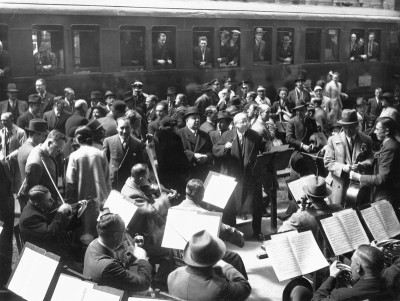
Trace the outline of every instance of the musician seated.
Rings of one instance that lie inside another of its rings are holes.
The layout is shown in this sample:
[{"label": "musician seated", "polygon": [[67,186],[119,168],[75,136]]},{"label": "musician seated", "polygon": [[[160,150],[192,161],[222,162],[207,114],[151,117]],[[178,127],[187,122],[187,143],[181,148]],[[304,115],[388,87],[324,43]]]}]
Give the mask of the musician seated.
[{"label": "musician seated", "polygon": [[[147,259],[146,251],[138,246],[134,246],[132,255],[124,263],[117,258],[115,250],[122,244],[126,231],[124,222],[118,214],[106,213],[100,217],[97,227],[99,237],[91,242],[86,251],[84,262],[84,268],[83,273],[86,277],[90,277],[98,284],[112,287],[125,291],[130,295],[137,292],[147,291],[150,285],[152,268]],[[136,264],[135,268],[132,264]]]},{"label": "musician seated", "polygon": [[327,280],[323,283],[313,296],[313,301],[326,300],[344,300],[348,301],[353,300],[388,300],[388,298],[385,285],[381,275],[384,267],[384,254],[375,247],[367,245],[360,245],[351,258],[351,274],[356,283],[351,287],[343,287],[335,288],[337,284],[337,278],[343,270],[341,268],[341,264],[336,261],[331,264],[330,269],[330,275]]}]

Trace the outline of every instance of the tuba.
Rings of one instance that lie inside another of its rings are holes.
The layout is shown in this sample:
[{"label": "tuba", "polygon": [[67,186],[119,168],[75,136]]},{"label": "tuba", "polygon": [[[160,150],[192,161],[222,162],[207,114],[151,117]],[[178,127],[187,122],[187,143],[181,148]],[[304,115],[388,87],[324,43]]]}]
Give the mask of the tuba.
[{"label": "tuba", "polygon": [[382,248],[382,252],[384,253],[384,267],[385,269],[389,267],[399,258],[400,258],[400,240],[394,239],[388,239],[390,240],[385,240],[378,243],[376,247]]},{"label": "tuba", "polygon": [[355,281],[352,276],[352,274],[351,267],[347,265],[340,262],[337,263],[337,268],[339,268],[342,272],[338,275],[337,279],[337,283],[338,287],[346,287],[351,288],[354,286],[355,282]]}]

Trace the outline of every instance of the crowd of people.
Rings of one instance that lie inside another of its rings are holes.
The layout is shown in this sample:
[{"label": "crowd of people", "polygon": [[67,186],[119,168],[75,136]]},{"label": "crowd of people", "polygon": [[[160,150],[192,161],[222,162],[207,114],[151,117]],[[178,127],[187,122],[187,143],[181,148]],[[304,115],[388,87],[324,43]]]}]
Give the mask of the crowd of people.
[{"label": "crowd of people", "polygon": [[[396,103],[392,94],[376,88],[374,97],[368,100],[358,98],[354,109],[343,109],[348,96],[342,90],[339,73],[329,73],[329,82],[318,81],[312,89],[301,76],[295,80],[295,88],[289,92],[286,87],[278,88],[278,99],[269,99],[263,86],[251,91],[249,81],[241,81],[237,95],[230,77],[224,80],[222,90],[220,80],[215,79],[203,85],[203,94],[190,106],[186,96],[172,87],[168,88],[166,101],[143,92],[143,82],[135,81],[119,100],[113,91],[92,91],[89,99],[75,99],[74,89],[66,87],[63,95],[56,96],[48,92],[44,78],[36,81],[36,94],[29,95],[27,101],[18,100],[18,88],[11,82],[7,88],[8,99],[0,103],[1,116],[0,143],[0,219],[4,224],[0,238],[1,284],[6,284],[11,273],[12,241],[16,195],[21,209],[19,224],[22,239],[60,256],[62,261],[101,285],[107,285],[135,294],[145,293],[150,287],[164,290],[179,298],[191,300],[244,300],[250,295],[251,288],[243,261],[237,253],[226,250],[224,240],[242,248],[248,239],[265,240],[261,222],[270,201],[276,201],[278,184],[276,171],[267,170],[266,176],[260,177],[253,174],[257,156],[285,144],[294,149],[290,162],[291,180],[310,174],[318,175],[303,189],[313,206],[298,212],[292,205],[281,218],[286,220],[279,231],[310,228],[317,233],[316,216],[347,208],[346,192],[351,180],[371,189],[370,198],[365,203],[387,199],[398,214],[400,206],[400,149]],[[203,183],[211,170],[234,178],[238,182],[223,211],[219,237],[214,237],[204,230],[195,234],[182,252],[161,247],[168,208],[172,206],[185,210],[211,211],[219,209],[203,202],[205,188]],[[369,299],[385,292],[381,273],[383,268],[381,251],[374,247],[360,246],[354,254],[351,267],[355,276],[361,277],[358,289],[335,290],[335,278],[339,273],[334,262],[331,268],[331,275],[316,293],[313,300],[356,300],[361,290]],[[127,226],[117,214],[107,211],[104,204],[112,190],[118,190],[139,208]],[[251,213],[253,237],[245,237],[236,228],[237,218],[247,219]],[[163,187],[155,187],[150,180],[156,173]],[[156,170],[148,169],[156,157]],[[143,237],[143,243],[138,243],[138,236]]]}]

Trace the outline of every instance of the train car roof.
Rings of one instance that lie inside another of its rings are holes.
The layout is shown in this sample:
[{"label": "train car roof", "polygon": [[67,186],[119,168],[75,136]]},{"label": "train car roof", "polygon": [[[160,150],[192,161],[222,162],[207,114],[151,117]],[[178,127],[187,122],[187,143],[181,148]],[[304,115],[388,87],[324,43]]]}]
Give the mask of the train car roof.
[{"label": "train car roof", "polygon": [[169,17],[198,18],[214,18],[263,19],[267,17],[271,19],[311,20],[348,21],[389,22],[400,22],[400,11],[357,7],[346,7],[306,5],[274,4],[260,2],[210,1],[200,0],[196,1],[164,0],[149,0],[143,1],[121,0],[114,0],[111,7],[109,0],[97,0],[92,3],[80,0],[61,1],[57,0],[26,0],[22,1],[5,0],[0,1],[1,13],[24,14],[42,14],[49,11],[53,14],[66,15],[130,16]]}]

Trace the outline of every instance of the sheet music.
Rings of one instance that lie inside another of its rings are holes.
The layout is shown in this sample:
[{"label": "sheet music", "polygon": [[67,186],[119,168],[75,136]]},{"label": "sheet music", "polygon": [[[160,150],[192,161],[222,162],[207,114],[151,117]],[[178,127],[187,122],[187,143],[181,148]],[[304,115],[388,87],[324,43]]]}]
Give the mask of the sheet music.
[{"label": "sheet music", "polygon": [[81,301],[84,297],[87,289],[93,289],[94,284],[89,282],[83,281],[77,278],[63,274],[61,274],[57,283],[55,290],[51,299],[51,301]]},{"label": "sheet music", "polygon": [[231,195],[235,188],[237,183],[233,177],[215,173],[210,173],[206,182],[207,184],[205,188],[205,192],[203,202],[209,203],[222,209],[224,209]]},{"label": "sheet music", "polygon": [[27,300],[32,301],[43,301],[51,281],[57,268],[59,262],[35,251],[27,247],[25,247],[23,254],[8,286],[8,289]]},{"label": "sheet music", "polygon": [[320,221],[324,231],[332,248],[335,255],[337,256],[349,252],[353,250],[348,238],[342,225],[338,217],[334,216],[328,218],[322,219]]},{"label": "sheet music", "polygon": [[120,301],[121,297],[117,295],[116,295],[106,292],[92,288],[88,288],[84,297],[82,300],[83,301],[100,301],[98,300],[105,301]]},{"label": "sheet music", "polygon": [[337,216],[340,220],[346,233],[349,240],[352,246],[353,250],[357,249],[359,245],[365,244],[369,244],[370,242],[367,235],[355,210],[351,209],[346,209],[332,214]]},{"label": "sheet music", "polygon": [[271,261],[272,266],[279,281],[281,281],[292,278],[297,276],[302,275],[302,273],[292,249],[287,235],[281,236],[277,234],[275,238],[264,242],[265,248]]},{"label": "sheet music", "polygon": [[125,224],[127,227],[132,218],[138,208],[136,205],[134,205],[133,201],[123,195],[117,191],[116,190],[112,190],[109,195],[103,207],[105,208],[109,208],[110,212],[116,214],[117,214],[121,217]]},{"label": "sheet music", "polygon": [[296,201],[302,200],[301,199],[301,197],[305,195],[304,190],[303,192],[303,187],[306,186],[306,183],[308,179],[316,177],[313,175],[309,175],[288,183],[287,185],[290,190],[292,195],[295,200]]},{"label": "sheet music", "polygon": [[289,144],[285,144],[287,145],[273,146],[271,146],[271,150],[270,148],[269,152],[275,152],[287,150],[289,148]]},{"label": "sheet music", "polygon": [[222,215],[221,213],[209,212],[199,212],[199,211],[170,208],[168,212],[167,220],[162,243],[162,247],[183,250],[188,242],[194,234],[202,230],[207,230],[212,236],[218,237],[221,223]]},{"label": "sheet music", "polygon": [[386,200],[382,200],[373,204],[383,222],[385,228],[390,238],[397,236],[400,232],[400,224],[398,219],[391,204]]},{"label": "sheet music", "polygon": [[302,275],[310,273],[328,266],[329,265],[327,261],[319,248],[311,231],[300,232],[295,235],[288,236],[288,239],[292,248],[294,255],[296,258],[301,271]]},{"label": "sheet music", "polygon": [[375,206],[371,206],[360,211],[365,222],[375,240],[380,241],[381,241],[385,240],[389,238],[389,234],[386,230],[382,220],[379,215]]},{"label": "sheet music", "polygon": [[290,231],[284,232],[277,234],[271,235],[271,240],[274,240],[278,238],[279,240],[282,237],[289,237],[297,234],[299,232],[296,230],[292,230]]}]

